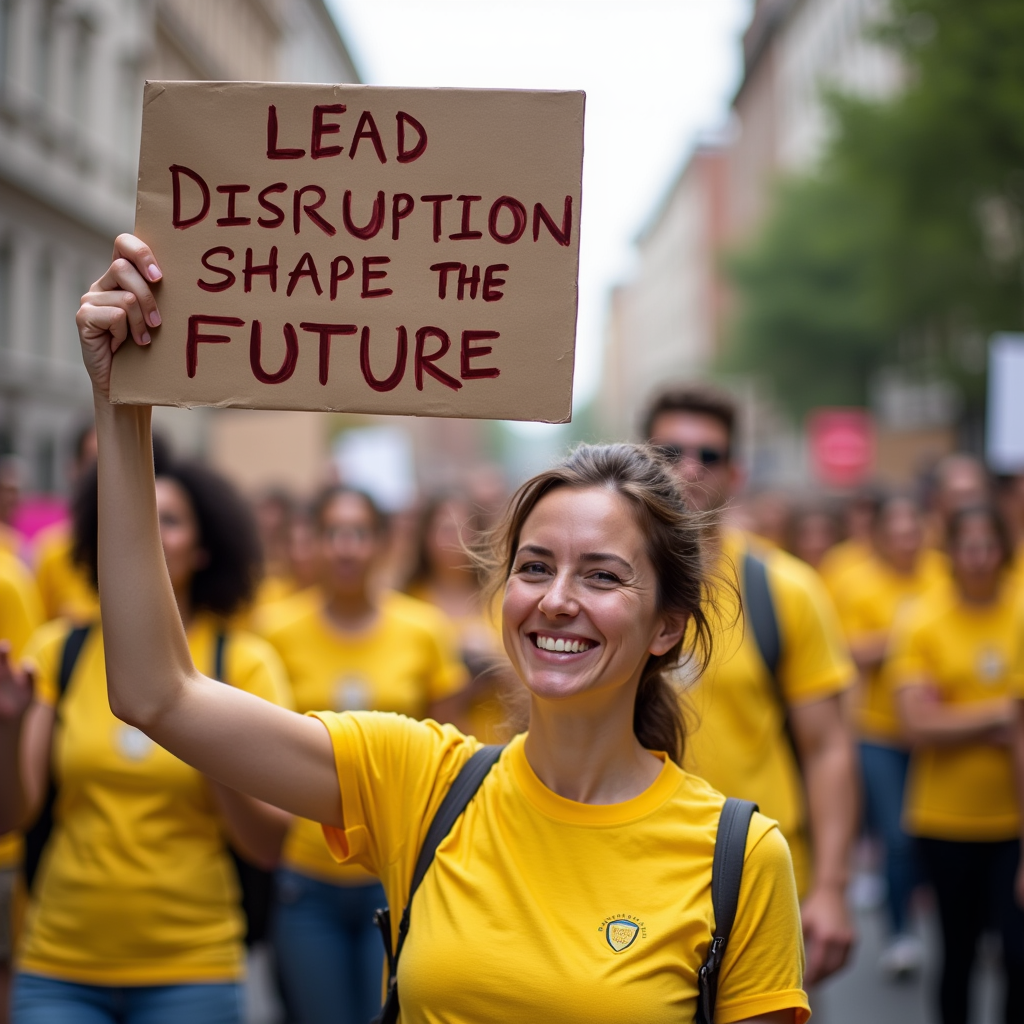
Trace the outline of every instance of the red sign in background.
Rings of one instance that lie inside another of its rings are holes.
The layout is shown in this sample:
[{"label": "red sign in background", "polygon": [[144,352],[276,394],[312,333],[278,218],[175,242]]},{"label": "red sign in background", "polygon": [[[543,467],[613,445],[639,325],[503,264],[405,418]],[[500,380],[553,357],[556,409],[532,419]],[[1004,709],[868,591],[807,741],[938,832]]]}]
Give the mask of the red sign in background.
[{"label": "red sign in background", "polygon": [[823,408],[810,412],[807,423],[811,462],[815,476],[824,484],[836,487],[851,487],[863,483],[872,473],[875,454],[875,430],[871,415],[866,409],[854,408]]}]

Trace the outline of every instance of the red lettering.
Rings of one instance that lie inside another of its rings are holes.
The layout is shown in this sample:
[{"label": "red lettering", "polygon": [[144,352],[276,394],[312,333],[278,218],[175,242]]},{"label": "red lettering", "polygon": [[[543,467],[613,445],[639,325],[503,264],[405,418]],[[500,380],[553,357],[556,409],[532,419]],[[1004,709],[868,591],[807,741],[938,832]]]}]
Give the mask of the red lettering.
[{"label": "red lettering", "polygon": [[322,386],[327,384],[329,375],[329,366],[332,337],[338,335],[353,335],[357,333],[357,326],[350,324],[333,324],[310,322],[300,322],[300,328],[306,331],[319,334],[319,382]]},{"label": "red lettering", "polygon": [[364,138],[369,138],[373,145],[380,163],[383,164],[387,162],[381,138],[370,111],[364,110],[361,115],[350,145],[350,159],[354,159],[359,141]]},{"label": "red lettering", "polygon": [[289,282],[286,292],[286,296],[291,296],[301,278],[308,277],[312,283],[317,295],[321,295],[323,290],[320,284],[318,274],[314,260],[310,252],[305,252],[289,275]]},{"label": "red lettering", "polygon": [[471,368],[470,360],[491,354],[493,350],[491,346],[473,346],[473,342],[483,340],[494,340],[500,337],[499,332],[491,331],[476,331],[468,330],[462,332],[460,359],[460,375],[463,380],[480,379],[492,379],[500,376],[500,369],[493,367],[485,367]]},{"label": "red lettering", "polygon": [[276,228],[284,222],[285,216],[283,209],[267,200],[266,196],[277,193],[287,192],[287,183],[277,182],[263,189],[258,196],[258,201],[261,206],[268,211],[275,214],[274,219],[259,218],[258,223],[262,228]]},{"label": "red lettering", "polygon": [[[346,280],[352,276],[354,272],[354,267],[352,262],[347,256],[336,256],[331,265],[330,298],[332,302],[336,299],[339,282]],[[347,269],[343,272],[339,274],[338,269],[342,261],[347,264]]]},{"label": "red lettering", "polygon": [[[517,241],[525,231],[527,224],[527,213],[523,204],[515,198],[508,196],[501,196],[492,205],[489,213],[488,226],[491,237],[502,244],[511,244]],[[511,231],[506,234],[500,233],[498,229],[498,218],[503,208],[509,210],[513,217],[513,226]]]},{"label": "red lettering", "polygon": [[482,237],[482,231],[470,230],[470,208],[472,203],[481,200],[482,196],[460,195],[457,200],[463,203],[461,227],[461,231],[449,236],[451,240],[472,239],[478,239]]},{"label": "red lettering", "polygon": [[391,261],[389,257],[382,256],[362,257],[362,283],[361,298],[367,298],[380,297],[392,294],[394,290],[389,287],[371,289],[370,281],[386,278],[387,271],[375,271],[370,268],[375,265],[389,264]]},{"label": "red lettering", "polygon": [[267,158],[280,160],[285,159],[298,159],[305,155],[305,150],[296,148],[278,149],[278,118],[275,104],[268,107],[267,152]]},{"label": "red lettering", "polygon": [[450,193],[446,195],[433,195],[421,196],[421,201],[433,203],[434,207],[433,214],[433,240],[435,243],[439,242],[442,231],[441,223],[443,203],[454,198]]},{"label": "red lettering", "polygon": [[298,341],[294,327],[289,323],[284,323],[284,332],[286,351],[281,367],[275,373],[269,373],[263,369],[261,361],[262,337],[262,326],[260,320],[254,320],[251,327],[250,344],[250,364],[253,375],[259,382],[267,384],[278,384],[287,381],[294,372],[298,357]]},{"label": "red lettering", "polygon": [[263,275],[270,277],[270,291],[276,294],[278,265],[278,248],[274,245],[269,252],[269,263],[262,265],[254,266],[252,262],[253,254],[252,248],[247,248],[243,273],[243,289],[246,294],[252,291],[252,277]]},{"label": "red lettering", "polygon": [[438,272],[438,294],[440,299],[445,299],[447,292],[447,284],[449,272],[461,270],[463,264],[456,262],[442,262],[430,266],[430,270]]},{"label": "red lettering", "polygon": [[[309,185],[300,189],[296,189],[294,193],[293,212],[293,219],[294,233],[299,235],[300,227],[300,211],[304,210],[309,218],[329,236],[333,236],[336,232],[335,228],[316,211],[321,207],[326,200],[326,193],[322,187],[315,185]],[[315,202],[307,204],[301,204],[301,197],[308,192],[316,193],[318,197]]]},{"label": "red lettering", "polygon": [[204,325],[231,327],[243,327],[245,321],[236,317],[193,315],[188,320],[186,352],[186,369],[188,378],[194,378],[197,372],[198,358],[198,347],[200,343],[222,344],[229,343],[232,339],[227,335],[199,333]]},{"label": "red lettering", "polygon": [[335,134],[340,131],[340,125],[336,123],[324,123],[323,116],[328,113],[343,114],[347,107],[343,104],[330,104],[328,105],[315,105],[313,113],[312,135],[311,142],[311,158],[316,159],[340,155],[343,147],[339,145],[322,146],[322,139],[324,135]]},{"label": "red lettering", "polygon": [[215,283],[210,283],[198,278],[197,287],[209,292],[218,292],[226,290],[235,283],[236,275],[229,269],[211,265],[208,260],[213,256],[219,254],[227,255],[228,260],[234,259],[234,251],[224,245],[208,249],[201,258],[202,265],[208,270],[223,275],[223,280]]},{"label": "red lettering", "polygon": [[[409,163],[419,158],[427,148],[427,134],[421,123],[417,119],[400,110],[396,115],[397,124],[398,150],[397,160],[401,163]],[[405,128],[408,124],[418,135],[417,141],[413,147],[407,150],[405,144]]]},{"label": "red lettering", "polygon": [[478,265],[474,265],[471,273],[467,275],[468,266],[464,265],[460,265],[458,283],[457,300],[463,301],[466,287],[468,286],[470,290],[470,299],[475,299],[480,281],[480,269]]},{"label": "red lettering", "polygon": [[565,196],[562,225],[559,229],[550,215],[541,203],[536,203],[534,208],[533,229],[533,238],[536,243],[539,237],[540,225],[542,221],[558,244],[566,247],[570,245],[572,217],[572,196]]},{"label": "red lettering", "polygon": [[378,392],[386,392],[395,389],[403,378],[407,363],[408,343],[407,329],[401,325],[397,329],[398,337],[395,367],[391,374],[384,380],[378,380],[373,374],[370,361],[370,327],[363,326],[361,334],[360,353],[360,367],[366,383],[374,390]]},{"label": "red lettering", "polygon": [[395,193],[393,196],[392,207],[392,239],[397,241],[399,238],[399,222],[406,217],[410,215],[414,208],[415,204],[412,196],[405,193]]},{"label": "red lettering", "polygon": [[217,186],[216,191],[220,194],[224,194],[228,196],[226,217],[217,218],[216,225],[221,226],[247,225],[251,224],[251,217],[236,216],[236,195],[240,193],[246,193],[250,191],[250,185],[236,184],[238,185],[223,185]]},{"label": "red lettering", "polygon": [[482,297],[485,302],[499,301],[503,296],[504,292],[496,290],[496,287],[505,285],[506,280],[496,276],[495,271],[509,271],[509,265],[503,264],[497,264],[495,265],[489,265],[486,269],[483,282]]},{"label": "red lettering", "polygon": [[368,240],[374,237],[380,230],[384,222],[385,212],[385,195],[384,191],[378,191],[373,207],[370,220],[363,227],[359,227],[352,222],[351,207],[352,194],[351,190],[346,190],[343,199],[343,223],[351,235],[364,240]]},{"label": "red lettering", "polygon": [[[447,353],[451,345],[450,338],[446,332],[436,327],[423,327],[416,331],[415,378],[416,390],[423,391],[423,373],[425,372],[445,386],[457,391],[463,386],[461,382],[433,364]],[[434,353],[426,354],[424,350],[428,336],[433,336],[439,339],[439,347]]]},{"label": "red lettering", "polygon": [[[209,189],[205,181],[199,174],[184,166],[175,164],[169,167],[172,177],[172,224],[177,229],[185,229],[203,220],[209,214],[211,197]],[[202,195],[202,205],[199,213],[189,218],[183,218],[181,214],[181,191],[180,178],[181,174],[187,176],[198,186]]]}]

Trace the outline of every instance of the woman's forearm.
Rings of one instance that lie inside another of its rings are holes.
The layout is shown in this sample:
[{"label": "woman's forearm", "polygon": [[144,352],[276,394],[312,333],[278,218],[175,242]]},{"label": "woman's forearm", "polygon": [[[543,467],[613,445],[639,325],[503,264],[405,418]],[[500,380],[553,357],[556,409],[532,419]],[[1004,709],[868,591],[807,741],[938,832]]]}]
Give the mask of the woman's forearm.
[{"label": "woman's forearm", "polygon": [[98,574],[110,706],[116,716],[143,729],[155,722],[177,698],[184,683],[195,673],[163,557],[158,524],[154,486],[150,407],[111,405],[103,396],[96,396],[99,498]]},{"label": "woman's forearm", "polygon": [[276,867],[287,831],[293,819],[291,814],[209,779],[211,791],[223,819],[229,840],[238,853],[257,866],[267,870]]},{"label": "woman's forearm", "polygon": [[919,687],[907,687],[899,692],[899,707],[904,725],[910,739],[915,742],[933,745],[952,745],[974,742],[986,742],[998,730],[1007,726],[1010,720],[1010,706],[1007,700],[993,700],[970,705],[951,705],[932,698]]},{"label": "woman's forearm", "polygon": [[21,779],[20,763],[21,757],[21,718],[16,721],[0,721],[0,836],[21,827],[26,816],[26,802]]}]

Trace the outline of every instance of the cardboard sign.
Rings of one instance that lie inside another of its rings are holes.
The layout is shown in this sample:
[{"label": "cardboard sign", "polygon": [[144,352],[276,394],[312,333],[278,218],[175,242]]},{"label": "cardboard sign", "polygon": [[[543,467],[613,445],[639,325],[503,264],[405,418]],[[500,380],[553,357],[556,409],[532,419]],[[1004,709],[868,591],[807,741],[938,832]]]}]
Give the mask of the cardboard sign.
[{"label": "cardboard sign", "polygon": [[111,393],[115,402],[185,406],[204,405],[514,419],[562,422],[570,418],[576,317],[584,104],[583,93],[480,90],[428,90],[256,83],[149,82],[145,91],[136,232],[154,251],[165,277],[156,292],[163,321],[148,348],[125,345],[115,358]]}]

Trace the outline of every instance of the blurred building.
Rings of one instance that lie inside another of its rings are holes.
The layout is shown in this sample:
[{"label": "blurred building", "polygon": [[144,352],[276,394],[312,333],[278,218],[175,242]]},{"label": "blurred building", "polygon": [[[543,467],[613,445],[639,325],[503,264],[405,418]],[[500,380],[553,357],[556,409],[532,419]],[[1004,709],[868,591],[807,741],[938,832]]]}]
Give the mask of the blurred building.
[{"label": "blurred building", "polygon": [[[359,79],[345,44],[323,0],[0,0],[0,453],[18,453],[30,467],[30,489],[48,492],[58,488],[73,426],[92,415],[89,385],[78,355],[74,316],[81,295],[109,263],[112,238],[133,226],[143,83],[146,79],[269,80],[353,82]],[[176,412],[164,417],[172,432],[192,435],[193,446],[209,432],[209,414]],[[326,453],[326,427],[321,428]]]},{"label": "blurred building", "polygon": [[[901,70],[895,58],[872,38],[872,27],[886,11],[886,0],[755,0],[751,21],[743,37],[744,74],[733,100],[729,130],[720,142],[698,144],[637,241],[637,268],[631,279],[615,291],[608,321],[606,359],[599,405],[605,430],[619,435],[632,432],[647,394],[664,381],[702,375],[721,351],[730,304],[720,265],[724,251],[751,238],[771,208],[774,187],[780,175],[810,170],[822,152],[830,128],[823,98],[830,88],[881,98],[900,88]],[[753,400],[750,433],[776,444],[776,451],[764,453],[774,472],[800,473],[792,454],[801,450],[792,437],[780,437],[779,421]]]}]

